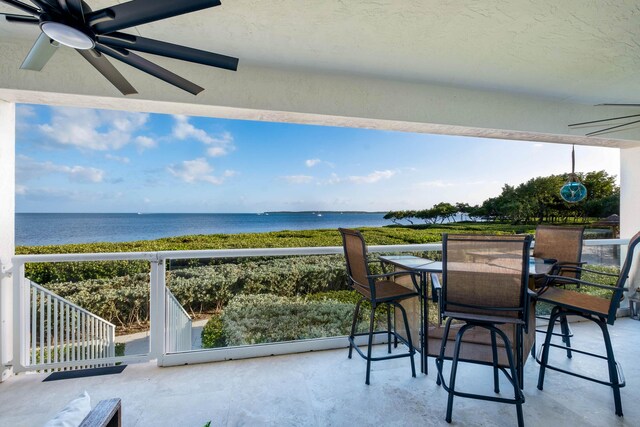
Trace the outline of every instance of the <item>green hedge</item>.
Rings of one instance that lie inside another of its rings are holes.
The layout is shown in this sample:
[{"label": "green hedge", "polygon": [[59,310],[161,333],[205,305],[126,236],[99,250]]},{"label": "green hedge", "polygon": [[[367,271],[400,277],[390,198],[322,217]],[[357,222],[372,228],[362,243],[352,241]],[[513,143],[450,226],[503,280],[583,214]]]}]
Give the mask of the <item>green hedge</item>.
[{"label": "green hedge", "polygon": [[[155,240],[114,243],[101,243],[37,246],[20,246],[16,248],[16,254],[94,253],[117,252],[129,252],[255,248],[341,246],[341,239],[337,230],[308,230],[261,233],[196,235],[167,238]],[[395,226],[360,228],[369,245],[415,244],[439,242],[443,232],[464,233],[484,233],[509,234],[535,231],[535,225],[514,225],[494,223],[457,223],[455,224],[423,225],[408,227],[399,227]],[[149,272],[149,263],[144,261],[106,261],[104,262],[58,263],[30,263],[26,265],[26,275],[32,280],[43,285],[52,282],[66,282],[108,278]],[[201,261],[172,261],[172,265],[184,266],[190,262],[199,265]],[[239,262],[235,260],[219,261],[203,261],[216,264],[222,262]]]},{"label": "green hedge", "polygon": [[[212,316],[203,329],[201,336],[203,348],[208,348],[285,341],[289,340],[349,335],[355,304],[360,300],[360,295],[351,289],[316,293],[301,297],[288,297],[269,294],[259,295],[242,295],[233,298],[222,313]],[[367,330],[370,305],[367,301],[362,303],[357,327],[359,332]],[[385,327],[387,307],[383,305],[376,310],[376,328]]]},{"label": "green hedge", "polygon": [[[346,289],[346,275],[343,257],[339,255],[333,256],[318,256],[275,258],[256,261],[245,260],[239,264],[224,264],[185,268],[172,270],[167,273],[167,285],[181,304],[192,313],[219,311],[237,294],[272,294],[288,297],[329,290]],[[149,274],[140,274],[118,277],[111,279],[94,279],[77,282],[50,283],[45,286],[61,296],[120,327],[145,324],[149,319]]]},{"label": "green hedge", "polygon": [[267,294],[263,295],[240,295],[232,299],[222,313],[223,332],[227,345],[232,346],[275,342],[343,335],[349,334],[354,308],[353,304],[339,302],[332,300],[311,301],[301,297],[286,297]]}]

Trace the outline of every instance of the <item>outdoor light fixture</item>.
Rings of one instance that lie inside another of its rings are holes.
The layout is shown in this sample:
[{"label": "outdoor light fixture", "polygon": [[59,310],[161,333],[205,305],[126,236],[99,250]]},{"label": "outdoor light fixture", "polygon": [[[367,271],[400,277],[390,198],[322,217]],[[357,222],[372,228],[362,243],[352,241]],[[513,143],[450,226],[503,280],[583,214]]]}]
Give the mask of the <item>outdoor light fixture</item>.
[{"label": "outdoor light fixture", "polygon": [[575,173],[575,144],[572,148],[572,171],[569,175],[568,181],[561,187],[560,191],[560,195],[562,199],[570,203],[575,203],[581,201],[586,197],[587,193],[587,189],[580,181]]},{"label": "outdoor light fixture", "polygon": [[41,23],[40,27],[43,32],[52,39],[66,46],[77,49],[85,50],[93,48],[95,44],[92,38],[83,32],[71,26],[62,23],[51,21]]}]

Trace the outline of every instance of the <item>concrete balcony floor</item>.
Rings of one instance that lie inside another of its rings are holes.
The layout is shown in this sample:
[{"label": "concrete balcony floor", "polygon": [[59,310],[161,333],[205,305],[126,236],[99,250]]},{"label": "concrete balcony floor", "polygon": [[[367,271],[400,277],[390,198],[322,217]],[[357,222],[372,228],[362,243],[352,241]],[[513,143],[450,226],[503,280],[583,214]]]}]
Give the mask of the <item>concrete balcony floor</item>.
[{"label": "concrete balcony floor", "polygon": [[[120,397],[123,403],[123,426],[202,426],[209,420],[212,426],[349,426],[353,425],[410,426],[445,426],[446,392],[436,385],[435,364],[430,359],[429,376],[411,377],[407,358],[372,363],[371,386],[364,385],[366,362],[356,355],[351,360],[347,359],[346,349],[158,369],[153,363],[127,366],[123,374],[48,382],[43,382],[44,374],[18,375],[0,385],[0,426],[36,426],[42,424],[84,390],[89,391],[93,406],[101,399]],[[640,419],[640,366],[639,360],[640,322],[625,318],[617,321],[611,332],[616,355],[626,374],[627,386],[622,389],[624,418],[616,417],[610,388],[552,371],[547,372],[544,391],[536,390],[538,366],[530,357],[525,367],[525,424],[529,426],[637,426]],[[512,426],[516,424],[515,406],[456,397],[454,402],[453,425]],[[458,376],[458,385],[468,391],[492,393],[492,372],[490,368],[462,364]],[[591,322],[574,323],[574,347],[604,351],[598,327]],[[608,377],[605,363],[578,355],[569,361],[556,349],[556,362]],[[504,379],[501,384],[503,397],[514,394]],[[385,346],[378,346],[376,352],[385,352]]]}]

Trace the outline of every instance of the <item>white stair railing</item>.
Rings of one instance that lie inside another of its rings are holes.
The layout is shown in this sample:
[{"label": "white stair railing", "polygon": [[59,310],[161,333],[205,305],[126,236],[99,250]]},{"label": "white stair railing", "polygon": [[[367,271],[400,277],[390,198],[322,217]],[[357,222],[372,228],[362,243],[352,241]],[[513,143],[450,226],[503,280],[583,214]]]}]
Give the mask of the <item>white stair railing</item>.
[{"label": "white stair railing", "polygon": [[192,346],[192,319],[183,307],[167,287],[166,289],[166,308],[165,351],[168,353],[172,353],[191,350]]},{"label": "white stair railing", "polygon": [[92,368],[96,367],[107,366],[107,363],[100,363],[99,359],[115,357],[115,325],[76,305],[34,282],[27,280],[29,287],[30,309],[30,340],[25,340],[25,353],[29,355],[29,365],[36,366],[42,371],[46,372],[55,370],[53,366],[64,364],[64,370]]}]

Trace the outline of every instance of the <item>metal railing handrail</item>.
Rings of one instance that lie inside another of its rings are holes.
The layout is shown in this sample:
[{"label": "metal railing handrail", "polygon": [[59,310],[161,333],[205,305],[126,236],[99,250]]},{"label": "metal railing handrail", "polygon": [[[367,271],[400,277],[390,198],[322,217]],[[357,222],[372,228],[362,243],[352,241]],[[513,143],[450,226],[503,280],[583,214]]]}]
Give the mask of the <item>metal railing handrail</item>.
[{"label": "metal railing handrail", "polygon": [[69,306],[76,310],[85,314],[101,322],[106,324],[111,327],[115,328],[115,325],[108,321],[96,315],[60,296],[38,284],[28,279],[25,279],[29,284],[45,294],[51,296],[52,299],[56,299],[61,302],[65,305]]},{"label": "metal railing handrail", "polygon": [[[314,255],[338,255],[343,254],[343,246],[319,246],[317,247],[262,248],[232,249],[198,250],[165,251],[147,252],[129,252],[52,254],[16,255],[12,258],[14,263],[68,262],[87,261],[145,260],[151,262],[157,262],[170,259],[207,258],[239,258],[265,256],[291,256]],[[437,251],[442,250],[442,243],[428,243],[424,244],[382,245],[368,246],[369,252],[377,253],[384,252],[406,252]],[[583,241],[585,246],[621,245],[628,244],[629,239],[592,239]]]}]

